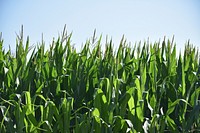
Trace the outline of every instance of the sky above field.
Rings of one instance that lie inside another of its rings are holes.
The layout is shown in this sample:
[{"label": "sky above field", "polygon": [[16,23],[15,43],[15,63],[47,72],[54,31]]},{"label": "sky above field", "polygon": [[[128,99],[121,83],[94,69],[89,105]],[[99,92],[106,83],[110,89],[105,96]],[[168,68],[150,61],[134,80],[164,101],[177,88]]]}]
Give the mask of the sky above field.
[{"label": "sky above field", "polygon": [[115,45],[118,46],[123,33],[127,39],[127,41],[133,43],[146,40],[149,38],[150,42],[154,42],[164,38],[164,36],[170,39],[174,36],[178,49],[183,49],[185,42],[189,39],[195,46],[200,47],[200,0],[168,0],[164,1],[158,0],[109,0],[110,1],[103,0],[99,1],[85,0],[84,1],[62,0],[57,1],[53,0],[35,0],[31,1],[23,0],[10,1],[6,0],[0,0],[0,32],[2,32],[4,41],[4,48],[8,48],[9,44],[13,49],[15,48],[16,32],[18,35],[22,24],[24,27],[24,33],[25,37],[29,35],[31,44],[37,45],[37,43],[42,41],[42,32],[47,46],[48,46],[54,37],[57,38],[62,31],[65,23],[67,27],[68,33],[72,32],[72,42],[78,50],[81,46],[81,45],[85,43],[87,39],[92,37],[95,28],[98,36],[103,35],[104,41],[108,34],[108,38],[112,38]]}]

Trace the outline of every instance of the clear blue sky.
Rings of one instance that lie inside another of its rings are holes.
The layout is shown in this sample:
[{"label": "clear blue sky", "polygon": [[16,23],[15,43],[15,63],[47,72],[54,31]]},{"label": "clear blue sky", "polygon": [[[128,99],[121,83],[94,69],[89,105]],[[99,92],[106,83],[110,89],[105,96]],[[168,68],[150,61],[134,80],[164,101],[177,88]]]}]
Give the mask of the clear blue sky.
[{"label": "clear blue sky", "polygon": [[8,48],[9,44],[13,48],[15,47],[16,33],[19,33],[22,23],[24,26],[24,32],[25,36],[29,35],[31,44],[36,44],[41,41],[42,32],[44,35],[44,39],[47,45],[52,41],[53,37],[58,37],[58,34],[62,32],[64,26],[66,23],[68,32],[73,32],[72,41],[78,49],[85,42],[87,38],[90,38],[93,34],[95,28],[97,31],[97,35],[103,34],[104,40],[107,34],[113,40],[115,45],[118,45],[123,33],[128,41],[133,44],[141,40],[143,41],[149,37],[151,42],[157,41],[165,36],[171,39],[174,34],[178,49],[183,48],[185,43],[189,38],[195,46],[200,47],[200,0],[122,0],[103,0],[99,1],[89,0],[80,1],[68,0],[61,0],[57,1],[53,0],[34,0],[30,1],[26,0],[18,0],[12,1],[4,0],[0,0],[0,30],[3,34],[4,44],[4,48]]}]

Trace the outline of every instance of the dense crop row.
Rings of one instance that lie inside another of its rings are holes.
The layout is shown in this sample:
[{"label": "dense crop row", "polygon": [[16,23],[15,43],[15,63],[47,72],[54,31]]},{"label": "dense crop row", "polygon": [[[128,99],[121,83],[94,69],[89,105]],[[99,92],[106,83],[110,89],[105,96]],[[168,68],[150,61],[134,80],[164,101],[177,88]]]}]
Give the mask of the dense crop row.
[{"label": "dense crop row", "polygon": [[[145,43],[140,47],[141,43],[133,47],[128,46],[125,39],[123,37],[117,50],[113,49],[112,41],[107,41],[105,47],[105,52],[101,48],[101,37],[95,43],[94,39],[88,40],[81,51],[77,52],[71,45],[71,35],[68,36],[64,35],[52,43],[47,51],[44,50],[44,41],[37,47],[33,49],[31,56],[27,58],[29,51],[29,38],[23,46],[22,36],[18,37],[17,42],[15,56],[9,51],[3,50],[3,40],[0,38],[0,132],[80,132],[84,133],[93,132],[110,132],[187,132],[200,131],[200,98],[199,94],[200,90],[200,72],[199,57],[196,49],[189,44],[186,44],[184,54],[177,57],[175,44],[169,41],[157,42],[153,44]],[[95,48],[90,47],[95,45]]]}]

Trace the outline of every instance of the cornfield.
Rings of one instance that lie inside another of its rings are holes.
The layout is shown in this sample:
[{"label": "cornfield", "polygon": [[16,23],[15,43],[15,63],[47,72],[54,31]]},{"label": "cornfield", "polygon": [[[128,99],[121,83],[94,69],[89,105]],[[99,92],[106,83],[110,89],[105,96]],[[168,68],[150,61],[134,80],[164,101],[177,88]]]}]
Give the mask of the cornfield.
[{"label": "cornfield", "polygon": [[0,133],[8,132],[12,133],[31,132],[37,133],[44,132],[63,132],[87,133],[92,132],[101,133],[124,132],[132,133],[141,132],[147,133],[162,132],[200,132],[200,68],[198,50],[188,42],[182,55],[177,53],[175,44],[171,40],[165,40],[153,43],[145,42],[143,44],[139,43],[133,46],[129,46],[123,36],[119,46],[115,51],[112,40],[107,40],[105,46],[105,50],[102,49],[102,36],[96,39],[95,34],[92,39],[88,39],[80,52],[76,51],[71,44],[71,35],[64,34],[57,39],[54,39],[48,49],[45,51],[45,43],[42,41],[38,46],[30,48],[29,43],[29,37],[24,44],[23,33],[16,39],[16,51],[13,55],[10,50],[5,51],[3,48],[3,38],[0,39]]}]

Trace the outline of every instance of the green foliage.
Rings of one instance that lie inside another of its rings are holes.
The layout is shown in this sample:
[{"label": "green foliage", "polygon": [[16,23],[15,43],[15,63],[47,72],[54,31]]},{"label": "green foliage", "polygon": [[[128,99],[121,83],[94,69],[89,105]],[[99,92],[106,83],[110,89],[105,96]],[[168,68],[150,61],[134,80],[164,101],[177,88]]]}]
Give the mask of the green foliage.
[{"label": "green foliage", "polygon": [[[87,41],[82,50],[78,54],[71,44],[71,35],[64,34],[60,39],[54,40],[46,52],[44,42],[30,53],[28,37],[24,48],[23,35],[17,38],[16,52],[13,56],[10,50],[6,52],[3,49],[3,40],[0,38],[0,133],[9,132],[79,132],[87,133],[90,132],[128,132],[132,133],[139,132],[200,132],[200,68],[198,51],[188,43],[185,48],[184,55],[177,57],[176,50],[176,46],[170,40],[151,44],[145,42],[143,46],[129,47],[123,36],[118,49],[114,52],[112,41],[106,42],[105,51],[101,51],[101,37],[95,42],[95,35],[92,39]],[[91,48],[92,44],[96,47]]]}]

